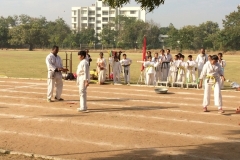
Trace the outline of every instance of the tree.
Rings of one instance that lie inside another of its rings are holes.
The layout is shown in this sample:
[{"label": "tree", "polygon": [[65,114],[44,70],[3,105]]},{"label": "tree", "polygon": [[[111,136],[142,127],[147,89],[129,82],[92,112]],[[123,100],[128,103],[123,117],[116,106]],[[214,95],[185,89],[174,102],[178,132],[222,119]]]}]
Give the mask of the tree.
[{"label": "tree", "polygon": [[9,30],[10,40],[9,39],[10,44],[15,45],[21,45],[28,44],[29,46],[29,50],[32,51],[34,46],[35,45],[40,44],[44,44],[46,41],[46,29],[45,27],[47,22],[45,17],[37,18],[33,18],[29,16],[25,15],[20,15],[19,17],[19,21],[18,25]]},{"label": "tree", "polygon": [[225,17],[225,20],[223,20],[223,24],[224,28],[222,32],[221,33],[219,38],[222,40],[221,44],[225,51],[232,49],[235,50],[239,50],[240,48],[240,6],[237,7],[238,10],[231,13]]},{"label": "tree", "polygon": [[[147,11],[151,12],[156,8],[160,6],[162,4],[164,4],[165,0],[134,0],[139,4],[140,4],[142,9],[149,10]],[[121,7],[126,4],[131,2],[129,1],[131,0],[104,0],[104,3],[112,7],[113,8]]]},{"label": "tree", "polygon": [[8,37],[9,27],[7,21],[4,17],[0,17],[0,48],[2,48],[8,44]]}]

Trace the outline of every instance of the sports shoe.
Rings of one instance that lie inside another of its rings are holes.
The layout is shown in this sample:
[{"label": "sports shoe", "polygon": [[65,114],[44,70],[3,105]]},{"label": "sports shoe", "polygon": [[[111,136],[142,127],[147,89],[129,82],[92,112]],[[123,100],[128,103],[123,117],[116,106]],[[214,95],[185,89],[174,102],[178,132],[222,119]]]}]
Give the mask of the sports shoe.
[{"label": "sports shoe", "polygon": [[50,99],[47,99],[47,102],[54,102]]},{"label": "sports shoe", "polygon": [[55,99],[55,100],[62,101],[65,99],[59,98],[58,100],[56,96]]}]

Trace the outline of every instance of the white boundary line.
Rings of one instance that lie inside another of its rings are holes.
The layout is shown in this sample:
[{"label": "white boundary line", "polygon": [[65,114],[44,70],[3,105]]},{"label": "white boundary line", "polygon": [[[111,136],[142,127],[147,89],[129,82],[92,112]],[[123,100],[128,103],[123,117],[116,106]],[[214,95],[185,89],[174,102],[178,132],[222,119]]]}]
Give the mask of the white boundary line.
[{"label": "white boundary line", "polygon": [[[173,121],[178,122],[191,123],[200,124],[209,125],[222,126],[238,128],[240,127],[236,125],[232,125],[220,123],[214,123],[210,122],[198,121],[186,119],[168,118],[158,116],[154,116],[138,115],[123,113],[122,112],[118,113],[99,112],[98,112],[95,113],[99,114],[112,115],[122,116],[123,117],[128,117],[148,119],[154,119],[158,120]],[[28,108],[39,108],[46,109],[59,110],[59,108],[53,107],[48,107],[32,105],[26,105],[10,103],[2,103],[0,102],[1,105],[10,106],[20,106]],[[16,118],[23,118],[24,115],[15,115]],[[64,108],[60,110],[71,111],[72,113],[73,109],[68,109]],[[0,112],[0,117],[1,115],[3,116],[8,114],[1,114]],[[107,104],[103,104],[101,105],[105,105]],[[93,104],[95,104],[94,102]],[[17,117],[18,116],[20,117]]]},{"label": "white boundary line", "polygon": [[[24,136],[36,137],[50,139],[63,141],[70,142],[75,142],[84,143],[100,146],[106,146],[116,148],[122,148],[126,146],[124,145],[115,145],[110,142],[95,142],[87,140],[83,140],[81,136],[81,139],[73,138],[69,139],[61,137],[51,136],[52,135],[47,135],[36,133],[37,134],[33,133],[26,132],[12,131],[4,129],[0,129],[0,133],[5,134],[14,134]],[[35,119],[37,120],[44,121],[43,119]],[[30,117],[25,117],[28,118]]]},{"label": "white boundary line", "polygon": [[[143,132],[157,134],[162,134],[172,136],[179,136],[184,138],[203,139],[221,142],[240,142],[240,140],[233,140],[226,138],[208,135],[200,135],[183,133],[179,132],[180,133],[175,132],[163,131],[148,129],[136,127],[122,126],[113,125],[107,124],[98,123],[82,122],[74,120],[72,120],[71,123],[72,124],[84,126],[88,126],[95,127],[99,128],[99,127],[103,128],[112,129],[124,130],[131,131]],[[15,118],[19,118],[19,116],[25,120],[29,120],[44,121],[52,121],[60,123],[67,122],[69,122],[63,119],[47,118],[32,118],[28,116],[20,115],[19,115]],[[27,135],[29,134],[29,136],[34,136],[46,138],[51,138],[59,140],[69,141],[73,141],[59,137],[53,137],[39,134],[24,133],[25,132],[19,133],[15,131],[12,133],[19,134]],[[112,146],[112,144],[110,143],[96,142],[98,143],[92,142],[92,144],[101,145]],[[91,144],[90,142],[83,140],[77,140],[80,142],[90,143]],[[1,130],[0,128],[0,132],[4,132],[4,131],[8,132],[5,130]],[[118,147],[122,147],[124,145],[118,145]],[[14,115],[9,117],[13,117],[14,119]]]},{"label": "white boundary line", "polygon": [[[108,88],[108,87],[104,89],[110,89],[117,90],[121,89],[122,90],[134,91],[147,92],[156,93],[153,91],[145,90],[141,90],[137,89],[137,90],[122,88],[114,88],[116,87]],[[37,83],[25,82],[9,81],[7,82],[12,83],[17,83],[32,84],[44,85],[48,86],[47,85],[46,83]],[[186,92],[173,92],[176,94],[190,94],[192,93]],[[224,95],[224,97],[235,98],[236,98],[236,96],[232,96]],[[102,89],[105,87],[98,87],[94,86],[96,87],[92,87],[90,88]],[[75,85],[77,88],[77,85],[75,84],[73,85],[66,85],[66,84],[63,86],[68,86],[73,87]],[[229,92],[237,92],[235,91],[226,91]],[[199,95],[203,95],[202,92],[201,94],[197,94]],[[149,89],[149,87],[146,87],[146,89]],[[201,91],[203,92],[203,90],[198,90]],[[172,88],[175,89],[177,88]],[[223,89],[222,91],[224,91]]]},{"label": "white boundary line", "polygon": [[[180,103],[168,102],[164,102],[148,100],[138,100],[130,99],[126,99],[126,100],[134,102],[144,102],[150,104],[150,103],[155,104],[173,105],[182,106],[186,106],[197,107],[201,108],[200,106],[202,105],[197,105],[194,103],[195,104],[187,103]],[[5,98],[14,98],[19,99],[17,98],[26,99],[34,99],[39,100],[41,99],[39,98],[22,97],[20,96],[10,96],[2,95],[0,98],[2,97]],[[107,97],[93,96],[88,96],[88,98],[106,99],[108,100],[113,99],[117,99],[121,100],[123,98],[111,98]],[[77,95],[73,95],[61,94],[65,96],[71,96],[69,97],[75,96],[80,97]],[[235,110],[235,108],[231,107],[226,107],[224,106],[223,108],[231,109]],[[44,93],[32,92],[28,92],[29,93],[40,94],[46,94]],[[7,92],[12,92],[10,91],[4,91]],[[18,92],[22,93],[21,92],[21,91],[17,91]],[[40,100],[45,100],[46,99],[42,99]],[[26,92],[24,92],[24,93],[28,93]],[[15,92],[16,92],[16,91],[12,91]],[[102,92],[97,92],[100,93]],[[128,95],[130,95],[129,93]]]}]

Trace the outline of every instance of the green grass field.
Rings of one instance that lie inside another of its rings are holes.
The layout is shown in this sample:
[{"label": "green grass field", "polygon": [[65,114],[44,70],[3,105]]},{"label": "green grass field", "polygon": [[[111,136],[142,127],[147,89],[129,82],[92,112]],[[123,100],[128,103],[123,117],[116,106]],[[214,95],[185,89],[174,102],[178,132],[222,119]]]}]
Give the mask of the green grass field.
[{"label": "green grass field", "polygon": [[[40,51],[22,51],[4,50],[0,50],[0,63],[1,65],[0,76],[14,77],[25,78],[47,78],[47,70],[45,60],[46,56],[49,54],[50,50]],[[229,79],[236,82],[240,83],[240,55],[224,55],[224,59],[226,60],[227,64],[225,71],[225,75],[226,79]],[[141,60],[141,53],[129,53],[126,51],[128,58],[132,59],[133,63],[131,66],[131,83],[136,83],[140,75],[141,63],[137,63],[137,60]],[[99,55],[98,53],[94,53],[90,52],[90,54],[93,60],[91,64],[91,70],[96,68],[96,61]],[[79,61],[77,56],[77,52],[72,52],[73,56],[73,72],[75,72]],[[58,52],[62,59],[65,59],[65,52]],[[108,59],[108,55],[107,50],[104,54],[104,57]],[[229,86],[229,83],[225,83],[226,86]],[[172,56],[177,53],[172,52]],[[197,55],[193,55],[194,59],[195,59]],[[185,54],[186,57],[189,54]]]}]

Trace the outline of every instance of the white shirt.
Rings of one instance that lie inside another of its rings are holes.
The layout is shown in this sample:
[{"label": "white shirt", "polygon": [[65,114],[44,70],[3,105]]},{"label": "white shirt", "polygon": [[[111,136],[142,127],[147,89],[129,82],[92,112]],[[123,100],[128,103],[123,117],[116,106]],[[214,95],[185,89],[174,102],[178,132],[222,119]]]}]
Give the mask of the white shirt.
[{"label": "white shirt", "polygon": [[181,74],[185,74],[186,70],[186,64],[188,63],[181,61],[179,64],[179,69],[178,73]]},{"label": "white shirt", "polygon": [[213,65],[210,63],[206,63],[203,67],[203,69],[199,78],[200,79],[206,78],[204,77],[207,76],[214,76],[215,78],[216,79],[220,77],[222,74],[223,76],[223,72],[219,63],[217,63],[214,65]]},{"label": "white shirt", "polygon": [[175,72],[177,72],[177,68],[179,64],[178,61],[179,60],[171,62],[170,63],[170,71]]},{"label": "white shirt", "polygon": [[53,78],[53,77],[55,73],[60,74],[62,73],[60,72],[54,72],[56,68],[63,68],[62,61],[60,57],[58,55],[56,56],[52,53],[51,53],[46,57],[46,61],[48,72],[48,78]]},{"label": "white shirt", "polygon": [[106,65],[107,67],[107,63],[105,59],[103,58],[98,58],[97,60],[97,64],[99,68],[99,65],[105,69],[107,69]]},{"label": "white shirt", "polygon": [[113,61],[112,67],[113,71],[113,72],[117,73],[121,73],[122,69],[122,67],[119,61],[115,62],[117,61]]},{"label": "white shirt", "polygon": [[63,68],[62,64],[62,60],[61,59],[58,55],[56,56],[52,53],[50,53],[46,58],[46,62],[48,70],[49,71],[53,71],[57,68]]},{"label": "white shirt", "polygon": [[150,74],[155,73],[155,71],[154,67],[157,67],[159,63],[157,61],[156,63],[154,62],[147,61],[143,63],[143,65],[146,69],[146,73]]},{"label": "white shirt", "polygon": [[187,69],[190,70],[195,71],[196,63],[196,62],[192,60],[193,61],[188,60],[186,64]]},{"label": "white shirt", "polygon": [[219,60],[218,62],[222,68],[223,71],[225,66],[226,68],[226,61],[224,60]]},{"label": "white shirt", "polygon": [[77,73],[76,71],[77,77],[77,83],[78,85],[80,81],[90,80],[89,64],[87,60],[86,59],[82,59],[84,60],[81,60],[77,68]]},{"label": "white shirt", "polygon": [[120,62],[121,66],[122,65],[126,71],[127,70],[129,69],[132,62],[132,60],[127,58],[126,59],[122,59]]},{"label": "white shirt", "polygon": [[196,59],[196,61],[198,69],[201,69],[199,70],[203,69],[204,64],[208,61],[208,57],[207,54],[203,55],[204,54],[199,54]]}]

